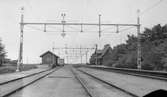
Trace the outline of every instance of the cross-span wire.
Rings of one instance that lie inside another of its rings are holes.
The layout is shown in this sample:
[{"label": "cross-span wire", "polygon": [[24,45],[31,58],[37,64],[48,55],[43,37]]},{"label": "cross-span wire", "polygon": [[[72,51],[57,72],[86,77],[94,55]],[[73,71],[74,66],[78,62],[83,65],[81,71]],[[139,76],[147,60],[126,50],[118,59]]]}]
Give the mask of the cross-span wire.
[{"label": "cross-span wire", "polygon": [[160,0],[151,6],[147,8],[143,11],[139,14],[142,15],[149,11],[157,6],[163,1],[165,0]]}]

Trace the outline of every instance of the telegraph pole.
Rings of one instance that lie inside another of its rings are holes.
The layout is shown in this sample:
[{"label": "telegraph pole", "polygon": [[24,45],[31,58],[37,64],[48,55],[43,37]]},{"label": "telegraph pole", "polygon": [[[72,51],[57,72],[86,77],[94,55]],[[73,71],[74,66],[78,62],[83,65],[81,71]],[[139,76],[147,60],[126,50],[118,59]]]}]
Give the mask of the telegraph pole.
[{"label": "telegraph pole", "polygon": [[68,54],[67,49],[67,47],[68,49],[67,44],[65,44],[65,50],[67,63],[68,65]]},{"label": "telegraph pole", "polygon": [[[52,63],[53,61],[52,65],[52,69],[53,68],[55,64],[55,59],[53,54],[52,59]],[[54,55],[54,41],[53,44],[52,51]]]},{"label": "telegraph pole", "polygon": [[138,23],[137,30],[137,34],[138,38],[137,45],[137,67],[140,71],[142,69],[141,58],[141,41],[140,28],[140,15],[139,17],[140,13],[140,10],[138,8],[137,12],[138,16],[137,17],[137,25]]},{"label": "telegraph pole", "polygon": [[22,7],[21,10],[21,17],[20,30],[20,40],[19,53],[17,65],[16,72],[19,72],[20,71],[20,67],[23,63],[23,35],[24,23],[23,25],[24,19],[24,14],[23,16],[24,7]]},{"label": "telegraph pole", "polygon": [[98,57],[97,53],[98,45],[96,43],[95,47],[96,45],[95,49],[96,55],[96,61],[95,62],[97,66],[98,64]]},{"label": "telegraph pole", "polygon": [[82,65],[82,56],[81,45],[80,47],[80,51],[81,63]]},{"label": "telegraph pole", "polygon": [[87,61],[88,53],[88,49],[86,52],[86,65],[88,62]]}]

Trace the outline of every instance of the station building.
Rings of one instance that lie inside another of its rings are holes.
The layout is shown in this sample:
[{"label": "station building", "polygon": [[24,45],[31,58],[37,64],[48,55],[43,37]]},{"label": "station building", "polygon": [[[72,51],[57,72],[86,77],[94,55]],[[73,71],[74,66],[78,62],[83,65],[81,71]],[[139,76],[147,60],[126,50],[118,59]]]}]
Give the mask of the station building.
[{"label": "station building", "polygon": [[107,44],[107,46],[106,44],[101,52],[101,56],[100,54],[99,59],[101,62],[101,64],[106,65],[110,65],[112,62],[113,61],[109,58],[112,58],[112,54],[111,56],[112,50],[109,44]]},{"label": "station building", "polygon": [[96,50],[94,54],[92,54],[90,62],[91,60],[92,62],[92,63],[100,65],[110,65],[112,62],[113,61],[109,58],[113,57],[111,56],[112,50],[109,44],[107,44],[107,46],[106,44],[102,50]]}]

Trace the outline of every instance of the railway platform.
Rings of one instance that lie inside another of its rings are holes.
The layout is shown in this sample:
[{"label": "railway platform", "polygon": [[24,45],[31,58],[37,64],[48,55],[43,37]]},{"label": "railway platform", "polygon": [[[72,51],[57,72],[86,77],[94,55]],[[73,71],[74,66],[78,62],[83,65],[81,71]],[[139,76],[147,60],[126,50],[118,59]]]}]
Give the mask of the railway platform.
[{"label": "railway platform", "polygon": [[150,78],[137,76],[125,74],[122,73],[112,72],[101,70],[86,68],[81,67],[80,70],[82,70],[87,73],[97,77],[98,78],[102,79],[110,83],[111,83],[116,86],[132,93],[138,96],[138,97],[142,97],[147,94],[154,91],[162,89],[165,90],[167,90],[167,85],[166,81],[163,80],[153,79]]},{"label": "railway platform", "polygon": [[0,83],[2,83],[12,80],[26,76],[36,73],[44,71],[50,68],[38,68],[36,69],[29,70],[27,71],[17,72],[13,73],[5,74],[0,75]]}]

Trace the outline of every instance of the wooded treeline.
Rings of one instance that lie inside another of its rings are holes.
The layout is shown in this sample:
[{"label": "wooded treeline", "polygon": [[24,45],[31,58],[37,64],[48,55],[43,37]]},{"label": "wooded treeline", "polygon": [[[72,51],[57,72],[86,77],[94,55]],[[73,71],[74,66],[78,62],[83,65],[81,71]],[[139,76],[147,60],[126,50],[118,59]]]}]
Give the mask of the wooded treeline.
[{"label": "wooded treeline", "polygon": [[[153,70],[167,70],[167,25],[162,26],[159,24],[151,28],[145,28],[144,32],[141,33],[141,38],[140,43],[141,43],[142,61],[142,69]],[[137,68],[137,38],[139,37],[132,35],[128,35],[128,39],[127,39],[126,43],[118,45],[112,48],[111,47],[111,52],[106,52],[109,53],[110,53],[110,58],[108,66],[112,66],[124,68]],[[90,58],[91,62],[90,64],[93,63],[92,60],[96,56]]]},{"label": "wooded treeline", "polygon": [[2,40],[0,38],[0,66],[3,64],[6,54],[4,47],[3,43],[2,45]]}]

